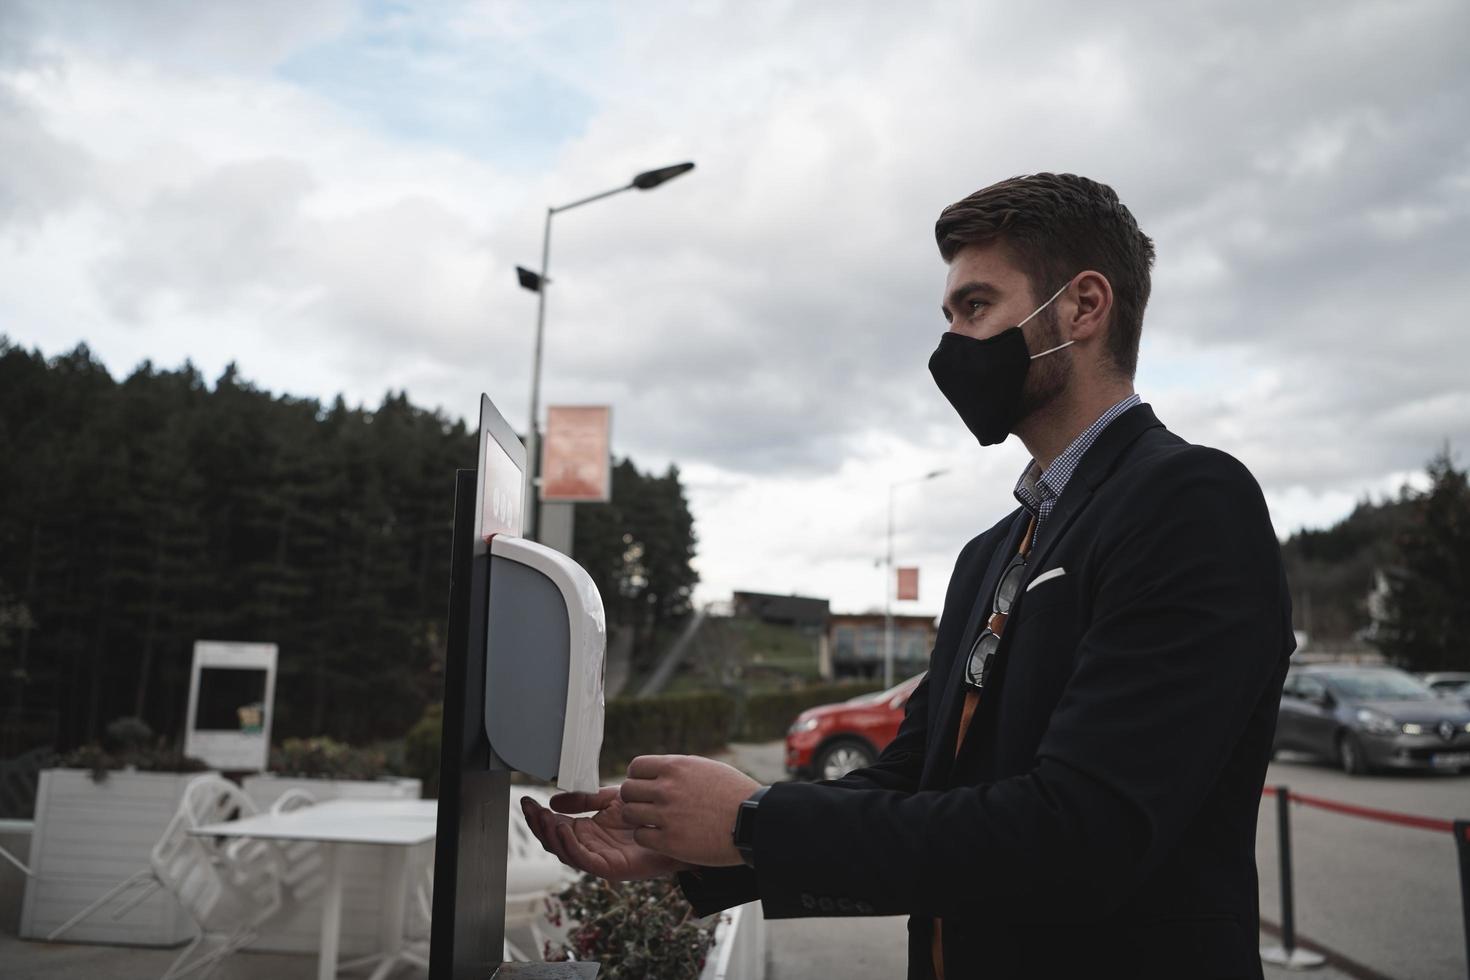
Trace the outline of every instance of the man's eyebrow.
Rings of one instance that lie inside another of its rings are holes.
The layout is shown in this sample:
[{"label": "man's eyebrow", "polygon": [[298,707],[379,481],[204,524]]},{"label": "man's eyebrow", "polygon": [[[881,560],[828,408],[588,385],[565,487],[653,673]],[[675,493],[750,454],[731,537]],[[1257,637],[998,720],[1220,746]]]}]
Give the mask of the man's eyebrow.
[{"label": "man's eyebrow", "polygon": [[947,314],[953,309],[958,307],[964,300],[975,294],[982,294],[985,298],[992,299],[1000,295],[1000,290],[990,283],[982,280],[972,280],[957,286],[949,295],[941,310]]}]

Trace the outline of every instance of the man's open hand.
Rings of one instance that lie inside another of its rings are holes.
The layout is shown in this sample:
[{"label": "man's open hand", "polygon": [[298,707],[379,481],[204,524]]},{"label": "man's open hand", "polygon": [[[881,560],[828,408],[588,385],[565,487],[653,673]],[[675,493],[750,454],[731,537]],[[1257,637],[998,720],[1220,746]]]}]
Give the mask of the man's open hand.
[{"label": "man's open hand", "polygon": [[[644,846],[636,840],[633,826],[625,823],[618,787],[606,787],[595,793],[563,793],[552,796],[550,811],[528,797],[521,797],[522,810],[528,825],[545,849],[573,868],[613,881],[636,880],[657,877],[688,869],[688,865]],[[574,818],[568,814],[593,814]]]},{"label": "man's open hand", "polygon": [[664,756],[642,756],[633,760],[621,788],[622,818],[637,829],[632,832],[637,843],[678,860],[710,867],[742,864],[741,857],[732,842],[732,831],[740,804],[761,785],[727,764],[695,756],[668,755]]}]

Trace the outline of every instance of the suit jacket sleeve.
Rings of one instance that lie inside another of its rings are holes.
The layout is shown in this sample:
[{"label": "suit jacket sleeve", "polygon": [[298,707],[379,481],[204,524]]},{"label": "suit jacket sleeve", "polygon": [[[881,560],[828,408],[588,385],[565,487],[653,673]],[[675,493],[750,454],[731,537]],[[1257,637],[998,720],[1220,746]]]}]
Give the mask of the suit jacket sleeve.
[{"label": "suit jacket sleeve", "polygon": [[[911,694],[898,733],[872,765],[854,771],[839,779],[815,784],[838,789],[864,789],[911,793],[917,788],[924,767],[931,701],[933,656],[931,651],[930,671]],[[700,916],[756,900],[759,894],[755,869],[741,867],[703,868],[677,875],[681,888]],[[964,594],[968,576],[963,572],[974,565],[973,556],[986,540],[984,534],[968,543],[959,556],[944,605],[944,617],[959,619],[958,625],[948,624],[955,630],[962,629],[972,598]],[[942,623],[940,633],[945,634],[946,623]]]},{"label": "suit jacket sleeve", "polygon": [[755,844],[761,867],[754,882],[768,918],[821,914],[813,911],[812,893],[830,897],[839,909],[861,906],[865,914],[997,915],[1016,922],[1103,917],[1118,907],[1178,840],[1217,778],[1287,650],[1279,550],[1259,489],[1245,468],[1221,452],[1188,446],[1140,474],[1129,513],[1105,531],[1090,579],[1092,618],[1078,646],[1073,674],[1051,718],[1031,772],[1002,781],[942,791],[779,784],[763,797]]},{"label": "suit jacket sleeve", "polygon": [[[917,785],[923,765],[929,683],[927,675],[914,690],[905,709],[905,717],[898,734],[872,765],[852,772],[840,779],[812,784],[840,790],[869,789],[909,792]],[[755,870],[744,866],[718,868],[702,868],[678,874],[678,882],[698,915],[705,915],[755,900],[759,895]],[[765,811],[762,799],[762,820]]]}]

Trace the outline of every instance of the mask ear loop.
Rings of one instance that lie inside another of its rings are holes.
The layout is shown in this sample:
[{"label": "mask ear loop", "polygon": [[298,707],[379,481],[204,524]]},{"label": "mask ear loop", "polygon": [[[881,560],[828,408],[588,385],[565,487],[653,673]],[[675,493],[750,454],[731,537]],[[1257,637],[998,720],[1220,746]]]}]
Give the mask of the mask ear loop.
[{"label": "mask ear loop", "polygon": [[[1017,330],[1036,316],[1062,294],[1070,284],[1070,279],[1048,299],[1024,319],[1016,325]],[[1030,356],[1029,360],[1034,360],[1065,348],[1074,344],[1076,340],[1070,340],[1060,345]]]},{"label": "mask ear loop", "polygon": [[1075,343],[1075,339],[1031,356],[1030,354],[1030,360],[1034,360],[1065,348]]}]

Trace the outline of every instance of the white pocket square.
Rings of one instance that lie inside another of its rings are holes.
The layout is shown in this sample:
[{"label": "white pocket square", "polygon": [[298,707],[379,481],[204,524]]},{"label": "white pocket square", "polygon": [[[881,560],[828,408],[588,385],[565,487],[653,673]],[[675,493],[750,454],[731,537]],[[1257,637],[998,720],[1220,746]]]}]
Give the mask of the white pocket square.
[{"label": "white pocket square", "polygon": [[1066,574],[1065,568],[1059,567],[1046,571],[1034,578],[1027,586],[1025,591],[1028,592],[1045,582],[1058,578]]}]

